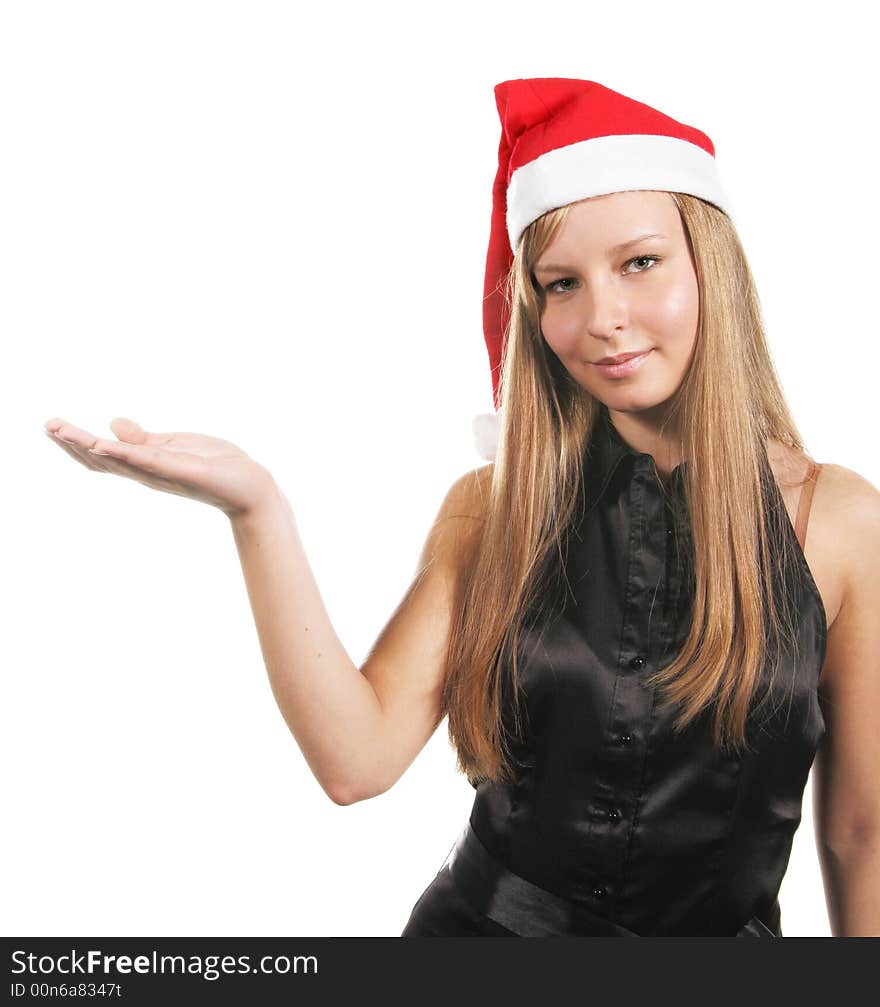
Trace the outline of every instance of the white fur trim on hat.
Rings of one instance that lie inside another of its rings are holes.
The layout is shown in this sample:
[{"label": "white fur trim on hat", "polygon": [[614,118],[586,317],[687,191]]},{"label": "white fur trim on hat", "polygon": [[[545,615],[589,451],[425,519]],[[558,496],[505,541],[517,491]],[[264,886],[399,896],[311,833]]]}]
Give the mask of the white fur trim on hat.
[{"label": "white fur trim on hat", "polygon": [[660,190],[685,192],[707,200],[732,216],[731,201],[722,188],[715,158],[697,144],[675,137],[646,134],[623,134],[591,138],[547,151],[514,171],[508,185],[506,221],[511,248],[515,249],[525,227],[549,210],[593,196],[628,190]]}]

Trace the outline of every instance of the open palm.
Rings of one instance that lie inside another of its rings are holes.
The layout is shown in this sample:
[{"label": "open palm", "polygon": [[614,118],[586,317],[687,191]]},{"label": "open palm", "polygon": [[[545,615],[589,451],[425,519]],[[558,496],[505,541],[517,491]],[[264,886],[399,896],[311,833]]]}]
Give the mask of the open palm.
[{"label": "open palm", "polygon": [[271,490],[272,480],[270,473],[238,447],[226,440],[191,432],[150,432],[128,418],[116,418],[109,424],[118,441],[102,439],[55,416],[45,424],[45,432],[70,455],[89,469],[126,476],[152,488],[198,500],[216,507],[231,517],[245,513],[260,503]]}]

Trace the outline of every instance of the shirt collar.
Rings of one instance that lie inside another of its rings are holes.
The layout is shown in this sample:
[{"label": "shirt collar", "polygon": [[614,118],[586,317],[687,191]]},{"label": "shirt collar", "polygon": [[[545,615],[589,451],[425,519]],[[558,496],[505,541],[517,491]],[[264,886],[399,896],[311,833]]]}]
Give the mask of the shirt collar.
[{"label": "shirt collar", "polygon": [[[654,459],[650,453],[639,452],[624,441],[611,420],[607,407],[601,404],[590,442],[585,464],[585,476],[587,484],[587,499],[588,507],[596,504],[608,490],[614,474],[623,462],[628,476],[634,472],[642,470],[649,474],[655,471]],[[674,469],[667,483],[667,490],[679,489],[687,464],[685,460]]]}]

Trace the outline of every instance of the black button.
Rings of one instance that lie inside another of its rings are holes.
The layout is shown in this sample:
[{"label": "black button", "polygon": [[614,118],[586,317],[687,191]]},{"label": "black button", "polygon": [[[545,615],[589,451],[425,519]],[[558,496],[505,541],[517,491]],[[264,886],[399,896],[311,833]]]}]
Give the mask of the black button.
[{"label": "black button", "polygon": [[629,663],[630,667],[635,670],[639,669],[643,667],[645,663],[645,659],[640,656],[636,656],[631,659]]},{"label": "black button", "polygon": [[620,818],[620,812],[616,809],[609,809],[607,812],[607,818],[610,820],[615,821]]},{"label": "black button", "polygon": [[606,890],[604,887],[596,885],[591,890],[591,895],[596,898],[603,898],[606,894]]},{"label": "black button", "polygon": [[618,736],[618,742],[622,745],[627,746],[631,744],[633,739],[630,734],[626,733]]},{"label": "black button", "polygon": [[666,530],[666,535],[670,537],[674,534],[674,529],[670,528]]}]

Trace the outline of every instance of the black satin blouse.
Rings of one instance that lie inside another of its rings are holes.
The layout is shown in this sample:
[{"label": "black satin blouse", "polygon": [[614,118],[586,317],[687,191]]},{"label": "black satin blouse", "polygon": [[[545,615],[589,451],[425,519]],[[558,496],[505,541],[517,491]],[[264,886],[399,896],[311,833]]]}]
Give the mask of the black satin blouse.
[{"label": "black satin blouse", "polygon": [[567,553],[568,597],[560,615],[527,631],[518,666],[526,729],[515,747],[518,768],[513,785],[478,784],[470,825],[491,854],[520,876],[640,935],[732,935],[753,915],[781,934],[778,894],[801,815],[803,789],[825,725],[818,699],[818,682],[825,655],[827,632],[824,607],[774,479],[768,521],[778,544],[782,534],[790,540],[776,567],[775,600],[797,606],[797,647],[790,644],[773,681],[772,699],[748,730],[753,752],[736,755],[712,744],[710,714],[702,715],[677,737],[671,730],[672,714],[660,715],[644,675],[669,663],[686,638],[692,611],[693,587],[690,528],[681,484],[686,460],[672,472],[664,492],[651,454],[636,452],[620,437],[603,405],[585,465],[585,504]]},{"label": "black satin blouse", "polygon": [[[753,916],[781,937],[780,909],[777,896],[800,820],[803,791],[825,725],[818,700],[818,682],[825,655],[827,631],[824,607],[772,474],[768,522],[780,558],[774,568],[776,601],[797,606],[797,646],[789,643],[773,681],[771,699],[748,730],[753,751],[736,754],[713,745],[710,713],[703,714],[677,737],[671,730],[673,714],[661,715],[645,675],[669,663],[686,638],[692,613],[693,585],[692,543],[682,481],[686,461],[673,470],[664,490],[651,454],[637,452],[622,440],[603,405],[585,460],[584,496],[567,550],[565,600],[550,617],[527,628],[517,655],[524,731],[514,743],[517,771],[513,784],[479,783],[469,821],[488,852],[510,872],[640,936],[732,936]],[[452,891],[444,871],[421,899],[409,925],[409,933],[498,933],[493,922],[465,910],[467,893]],[[446,906],[454,907],[451,925]]]}]

